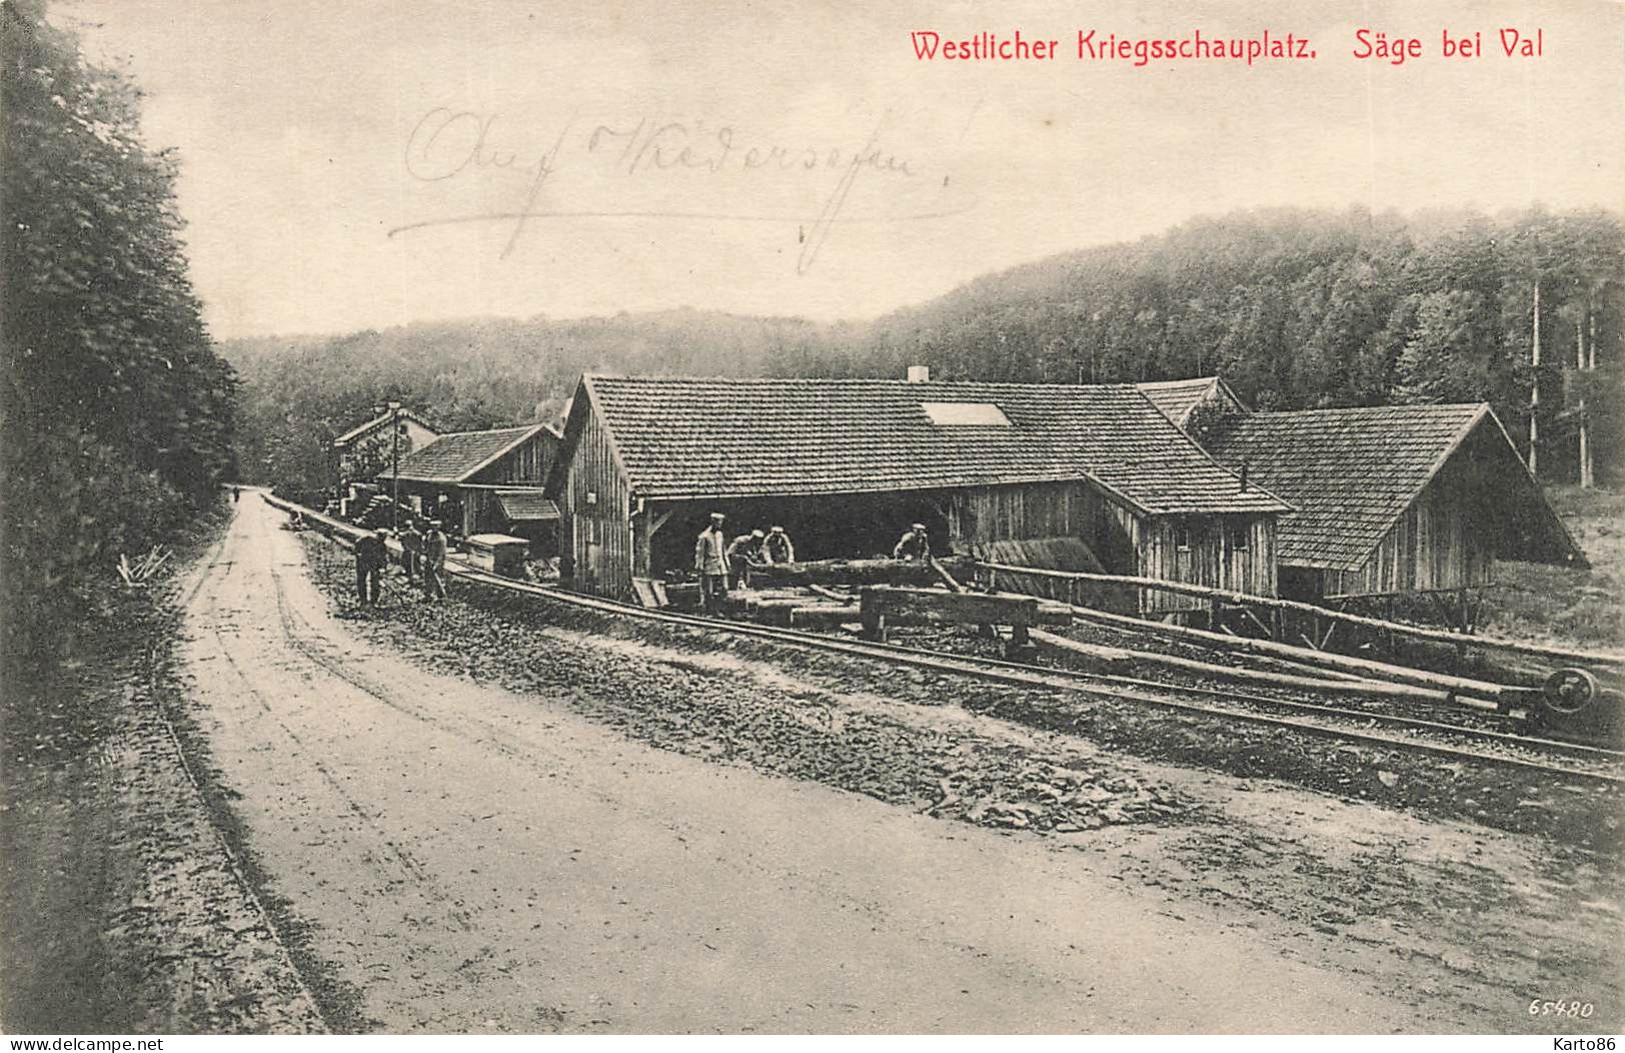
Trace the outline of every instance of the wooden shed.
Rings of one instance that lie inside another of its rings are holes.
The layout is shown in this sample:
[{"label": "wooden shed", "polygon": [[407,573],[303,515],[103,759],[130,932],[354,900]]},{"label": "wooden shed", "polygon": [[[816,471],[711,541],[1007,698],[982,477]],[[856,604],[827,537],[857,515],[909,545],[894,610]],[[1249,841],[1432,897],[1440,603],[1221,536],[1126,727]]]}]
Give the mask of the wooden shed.
[{"label": "wooden shed", "polygon": [[1546,501],[1542,492],[1488,404],[1368,407],[1233,415],[1215,424],[1205,443],[1218,459],[1288,499],[1297,509],[1280,520],[1279,555],[1282,595],[1312,600],[1454,591],[1492,584],[1495,559],[1584,564],[1584,556]]},{"label": "wooden shed", "polygon": [[389,424],[396,419],[400,427],[399,452],[402,457],[429,444],[440,435],[439,431],[423,417],[409,409],[402,409],[397,413],[386,413],[353,428],[333,440],[331,445],[332,467],[341,484],[372,476],[382,466],[387,470],[394,453],[395,437],[391,435]]},{"label": "wooden shed", "polygon": [[[550,554],[556,534],[557,509],[544,495],[543,486],[559,452],[560,433],[549,425],[536,424],[510,428],[447,433],[402,459],[399,468],[399,487],[403,501],[409,501],[424,514],[441,519],[449,529],[464,536],[492,532],[532,538],[534,547]],[[388,483],[390,476],[386,473],[379,481]]]},{"label": "wooden shed", "polygon": [[[560,506],[561,571],[580,590],[615,596],[630,596],[633,578],[688,571],[695,536],[712,510],[727,514],[730,534],[783,524],[804,560],[884,554],[913,520],[928,524],[938,552],[974,553],[1000,541],[1072,538],[1109,571],[1274,594],[1275,523],[1288,504],[1258,486],[1248,486],[1201,450],[1132,385],[1078,386],[848,380],[585,377],[577,390],[548,492]],[[1141,610],[1184,609],[1199,602],[1159,592],[1138,598]]]}]

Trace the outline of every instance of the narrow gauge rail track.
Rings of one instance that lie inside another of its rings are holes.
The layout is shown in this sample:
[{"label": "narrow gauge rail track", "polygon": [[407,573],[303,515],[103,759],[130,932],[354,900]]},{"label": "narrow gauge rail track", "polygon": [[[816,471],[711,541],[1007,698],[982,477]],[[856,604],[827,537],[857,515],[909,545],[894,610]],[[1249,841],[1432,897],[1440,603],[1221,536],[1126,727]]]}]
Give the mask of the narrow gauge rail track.
[{"label": "narrow gauge rail track", "polygon": [[[1410,717],[1107,674],[1093,673],[867,641],[848,640],[794,629],[738,622],[665,610],[651,610],[627,603],[513,580],[449,561],[447,571],[452,576],[500,590],[532,595],[554,602],[638,620],[728,634],[1008,684],[1050,688],[1098,698],[1130,701],[1185,714],[1287,729],[1301,734],[1545,774],[1612,787],[1625,786],[1625,751]],[[359,533],[357,528],[304,508],[267,496],[272,505],[297,512],[346,537]],[[1372,726],[1452,739],[1455,743],[1379,733]],[[1591,763],[1587,768],[1550,763],[1541,757],[1557,755]],[[1524,755],[1470,748],[1460,743],[1522,751]]]},{"label": "narrow gauge rail track", "polygon": [[[1133,701],[1174,711],[1292,729],[1305,734],[1546,773],[1610,786],[1625,786],[1625,773],[1615,770],[1625,759],[1625,752],[1556,740],[1461,726],[1431,720],[1365,712],[1332,706],[1126,677],[1031,665],[1012,661],[864,641],[849,640],[793,629],[736,622],[698,615],[652,610],[621,602],[517,582],[477,570],[458,567],[453,573],[480,584],[538,595],[549,600],[641,620],[701,629],[1004,683],[1053,688],[1093,697]],[[1597,767],[1580,768],[1548,763],[1541,760],[1380,733],[1348,726],[1353,721],[1539,754],[1559,754],[1593,762]],[[1258,709],[1340,722],[1333,724],[1262,712]],[[1237,703],[1241,706],[1182,700],[1174,695]]]}]

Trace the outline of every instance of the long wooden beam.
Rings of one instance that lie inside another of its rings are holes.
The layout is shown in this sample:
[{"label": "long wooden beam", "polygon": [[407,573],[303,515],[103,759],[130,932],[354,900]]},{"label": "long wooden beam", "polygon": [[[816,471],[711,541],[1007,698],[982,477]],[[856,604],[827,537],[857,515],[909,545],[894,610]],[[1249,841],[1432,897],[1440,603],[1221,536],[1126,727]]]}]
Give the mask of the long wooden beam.
[{"label": "long wooden beam", "polygon": [[1098,660],[1138,662],[1238,683],[1311,691],[1316,693],[1358,697],[1378,697],[1438,703],[1453,702],[1493,710],[1494,703],[1454,698],[1448,691],[1403,684],[1370,680],[1333,679],[1239,668],[1159,653],[1086,644],[1040,630],[1033,630],[1030,635],[1034,641],[1061,650]]},{"label": "long wooden beam", "polygon": [[1189,583],[1142,577],[1053,570],[982,561],[979,566],[996,572],[1151,589],[1214,600],[1238,606],[1255,606],[1310,614],[1349,624],[1359,625],[1444,644],[1502,650],[1569,663],[1610,665],[1625,668],[1625,654],[1561,648],[1490,637],[1475,636],[1444,630],[1433,629],[1338,611],[1303,602],[1231,591]]},{"label": "long wooden beam", "polygon": [[1497,702],[1523,696],[1529,689],[1442,674],[1270,641],[1238,637],[1073,606],[1074,617],[1139,633],[1190,641],[1227,650],[1289,659],[1312,666],[1354,673],[1363,677],[1444,691],[1456,696]]}]

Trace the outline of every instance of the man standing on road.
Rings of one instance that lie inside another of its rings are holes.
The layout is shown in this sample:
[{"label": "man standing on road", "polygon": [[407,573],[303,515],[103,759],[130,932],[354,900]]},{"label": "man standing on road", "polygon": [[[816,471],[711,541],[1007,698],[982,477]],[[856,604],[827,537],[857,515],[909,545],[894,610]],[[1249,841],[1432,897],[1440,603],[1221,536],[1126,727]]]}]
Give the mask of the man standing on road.
[{"label": "man standing on road", "polygon": [[448,542],[441,530],[440,520],[431,520],[422,542],[422,563],[421,568],[424,592],[426,599],[444,599],[446,592],[442,576],[447,555]]},{"label": "man standing on road", "polygon": [[379,533],[369,531],[357,539],[353,546],[356,574],[358,601],[363,606],[377,606],[381,595],[383,569],[387,561],[387,549],[383,538]]},{"label": "man standing on road", "polygon": [[723,532],[724,514],[713,511],[708,527],[698,535],[695,551],[695,569],[700,577],[702,607],[709,613],[717,613],[728,589],[728,570],[727,543]]},{"label": "man standing on road", "polygon": [[402,532],[400,538],[402,549],[402,562],[408,584],[414,581],[418,573],[424,538],[414,519],[408,519],[407,526]]}]

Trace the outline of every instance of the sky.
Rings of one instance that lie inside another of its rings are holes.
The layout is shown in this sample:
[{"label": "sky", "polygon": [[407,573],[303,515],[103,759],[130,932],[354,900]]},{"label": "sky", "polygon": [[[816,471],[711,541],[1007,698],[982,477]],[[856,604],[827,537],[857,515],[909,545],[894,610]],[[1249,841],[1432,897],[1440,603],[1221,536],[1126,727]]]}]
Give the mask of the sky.
[{"label": "sky", "polygon": [[[971,3],[455,0],[54,0],[53,21],[78,28],[92,59],[122,63],[147,93],[143,123],[149,147],[176,147],[193,280],[215,337],[334,332],[478,315],[571,317],[683,307],[828,320],[865,318],[942,294],[978,275],[1076,248],[1148,236],[1198,216],[1266,206],[1395,209],[1625,206],[1625,5],[1595,0],[1220,3],[1161,0]],[[1134,41],[1260,40],[1266,31],[1314,58],[1136,60]],[[921,60],[921,31],[947,39],[1056,40],[1053,58]],[[1442,34],[1480,37],[1481,56],[1443,57]],[[1418,40],[1419,57],[1377,51],[1377,35]],[[1503,39],[1517,49],[1539,31],[1540,56],[1504,55]],[[1098,58],[1078,58],[1078,36],[1092,32]],[[1103,57],[1111,36],[1129,45],[1128,59]]]}]

